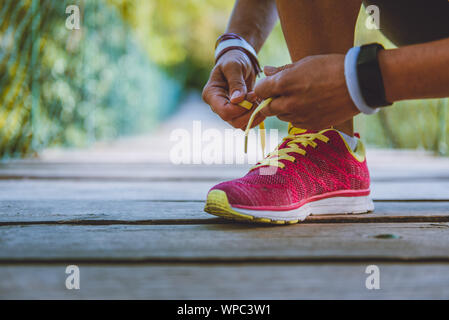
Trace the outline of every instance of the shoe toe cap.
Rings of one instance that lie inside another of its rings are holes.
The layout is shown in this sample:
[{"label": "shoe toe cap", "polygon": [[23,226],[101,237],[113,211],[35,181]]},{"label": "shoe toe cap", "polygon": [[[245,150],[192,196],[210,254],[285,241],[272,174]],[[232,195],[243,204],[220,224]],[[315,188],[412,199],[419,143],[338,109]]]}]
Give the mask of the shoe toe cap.
[{"label": "shoe toe cap", "polygon": [[215,190],[220,190],[225,192],[230,205],[235,205],[251,207],[278,206],[289,205],[294,197],[288,191],[283,188],[279,188],[271,186],[253,185],[244,184],[237,181],[230,181],[221,183],[213,187],[210,191]]}]

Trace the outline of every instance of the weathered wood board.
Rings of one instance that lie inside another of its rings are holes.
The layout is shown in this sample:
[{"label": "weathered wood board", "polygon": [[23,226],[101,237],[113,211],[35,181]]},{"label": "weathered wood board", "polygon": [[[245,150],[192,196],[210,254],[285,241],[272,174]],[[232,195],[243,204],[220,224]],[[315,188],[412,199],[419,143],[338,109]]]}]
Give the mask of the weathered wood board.
[{"label": "weathered wood board", "polygon": [[[199,260],[214,261],[228,260],[237,261],[257,261],[261,260],[284,261],[302,261],[319,260],[323,261],[396,260],[449,261],[449,223],[409,223],[405,224],[387,223],[347,224],[330,224],[303,224],[280,227],[267,227],[237,224],[197,225],[137,225],[85,226],[57,225],[5,226],[0,227],[0,260],[4,262],[10,261],[50,261],[54,260],[71,261],[87,260],[92,261],[195,261]],[[385,239],[385,234],[394,236]]]},{"label": "weathered wood board", "polygon": [[[18,160],[4,163],[0,163],[0,179],[74,179],[116,181],[206,181],[232,179],[241,176],[247,172],[251,165],[245,164],[199,165],[195,164],[185,165],[175,165],[168,163],[150,163],[146,162],[118,163],[111,162],[107,163],[95,162],[48,162],[36,160]],[[407,156],[398,153],[379,155],[375,150],[375,158],[371,159],[368,151],[368,163],[372,180],[381,182],[400,181],[420,181],[449,180],[449,159],[440,157],[421,157],[409,152]]]},{"label": "weathered wood board", "polygon": [[[368,156],[372,179],[372,194],[376,208],[374,213],[361,215],[311,216],[303,224],[275,227],[232,223],[203,213],[204,200],[209,188],[218,182],[242,176],[249,169],[246,165],[180,166],[152,163],[88,163],[17,161],[0,164],[0,298],[59,298],[214,299],[298,299],[319,298],[323,299],[434,298],[449,299],[449,159],[424,156],[413,157],[413,153],[400,153],[398,158],[375,152],[373,157]],[[81,269],[81,290],[67,290],[64,285],[66,264],[78,264]],[[365,269],[368,264],[377,264],[381,271],[381,290],[367,290]]]},{"label": "weathered wood board", "polygon": [[[156,182],[128,181],[95,181],[59,180],[0,180],[0,201],[9,200],[30,200],[34,199],[47,200],[73,200],[82,201],[99,199],[106,200],[205,200],[208,190],[214,185],[221,181],[176,181],[160,181]],[[439,181],[431,182],[426,181],[422,182],[381,182],[373,183],[371,189],[372,199],[395,200],[399,199],[422,200],[449,200],[449,181]]]},{"label": "weathered wood board", "polygon": [[302,264],[292,263],[270,264],[195,264],[175,265],[171,264],[115,265],[80,265],[80,290],[67,290],[65,286],[66,276],[65,271],[66,265],[0,265],[0,299],[449,299],[449,264],[393,264],[379,263],[380,279],[380,290],[368,290],[365,285],[367,275],[365,271],[369,263],[321,264]]},{"label": "weathered wood board", "polygon": [[[222,223],[226,221],[207,214],[203,211],[204,201],[182,201],[172,202],[168,201],[110,200],[88,200],[84,201],[68,200],[6,200],[0,202],[0,225],[45,223],[100,224],[154,223],[167,224],[200,224],[204,223],[211,224]],[[371,213],[358,215],[342,215],[310,216],[304,223],[321,223],[356,222],[360,223],[371,222],[449,222],[449,201],[428,201],[424,202],[390,201],[375,201],[375,211]]]}]

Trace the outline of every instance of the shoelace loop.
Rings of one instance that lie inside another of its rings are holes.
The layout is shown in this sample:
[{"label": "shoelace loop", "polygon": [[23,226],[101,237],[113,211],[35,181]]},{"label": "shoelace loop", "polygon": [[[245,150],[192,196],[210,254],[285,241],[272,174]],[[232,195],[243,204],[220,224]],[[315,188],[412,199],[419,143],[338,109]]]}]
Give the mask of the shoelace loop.
[{"label": "shoelace loop", "polygon": [[[306,151],[304,148],[310,145],[314,148],[318,145],[314,140],[317,139],[326,143],[329,141],[329,138],[321,133],[303,133],[298,135],[291,134],[284,137],[282,142],[273,152],[269,153],[265,159],[260,162],[255,166],[252,169],[263,166],[274,166],[284,168],[285,164],[279,161],[281,160],[285,160],[293,162],[297,159],[293,156],[288,153],[296,153],[302,155],[306,155]],[[282,148],[279,147],[286,141],[288,141],[286,145]]]},{"label": "shoelace loop", "polygon": [[[302,133],[300,134],[290,134],[284,138],[282,143],[272,152],[268,154],[266,158],[253,167],[252,169],[263,166],[276,166],[282,168],[286,167],[284,163],[280,162],[280,160],[286,160],[294,162],[295,158],[288,153],[295,153],[305,155],[306,153],[304,148],[309,145],[315,148],[318,144],[313,140],[317,139],[327,143],[330,139],[328,137],[320,133]],[[255,117],[260,111],[271,103],[272,98],[268,98],[261,103],[253,112],[248,122],[245,132],[245,153],[247,152],[248,136],[250,130]],[[262,151],[264,154],[265,146],[265,127],[263,121],[259,126],[261,130],[261,137]],[[289,140],[284,148],[278,149],[287,139]],[[302,144],[302,148],[298,146]]]},{"label": "shoelace loop", "polygon": [[[258,105],[258,106],[252,113],[245,130],[245,137],[244,152],[247,153],[248,137],[248,135],[255,117],[260,111],[271,103],[272,99],[273,98],[268,98]],[[265,149],[265,140],[266,142],[265,127],[264,122],[259,123],[259,127],[261,131],[261,137],[262,155],[264,155]],[[246,99],[245,101],[242,103],[245,103]]]}]

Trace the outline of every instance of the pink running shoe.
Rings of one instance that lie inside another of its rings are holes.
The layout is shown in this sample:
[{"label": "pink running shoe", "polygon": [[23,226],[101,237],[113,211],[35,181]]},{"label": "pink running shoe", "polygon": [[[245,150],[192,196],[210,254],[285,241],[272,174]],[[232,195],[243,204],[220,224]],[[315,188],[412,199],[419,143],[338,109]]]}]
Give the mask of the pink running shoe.
[{"label": "pink running shoe", "polygon": [[370,190],[370,179],[365,156],[365,149],[360,139],[354,152],[337,130],[328,129],[317,132],[313,132],[291,127],[288,135],[279,146],[262,161],[255,166],[242,178],[221,183],[213,187],[209,192],[204,210],[208,213],[228,219],[277,224],[293,224],[303,220],[309,215],[356,213],[364,213],[374,210],[373,201],[369,198]]}]

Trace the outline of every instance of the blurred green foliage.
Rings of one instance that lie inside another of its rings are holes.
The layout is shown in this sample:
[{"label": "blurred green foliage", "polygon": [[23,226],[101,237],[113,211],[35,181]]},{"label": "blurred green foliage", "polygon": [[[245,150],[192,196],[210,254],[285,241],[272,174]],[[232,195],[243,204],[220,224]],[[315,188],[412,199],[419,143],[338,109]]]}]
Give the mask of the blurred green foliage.
[{"label": "blurred green foliage", "polygon": [[[111,139],[124,134],[132,134],[149,131],[162,119],[174,111],[183,92],[190,89],[201,90],[213,65],[213,52],[215,40],[224,31],[234,1],[199,0],[1,0],[0,8],[0,157],[29,154],[51,145],[82,146],[98,139]],[[446,153],[449,133],[447,126],[447,99],[401,102],[372,116],[356,116],[356,127],[370,144],[385,147],[410,148],[422,148]],[[282,65],[289,62],[289,56],[279,23],[259,54],[261,65]],[[380,42],[392,47],[379,31],[364,28],[365,14],[361,9],[355,43]],[[81,30],[68,30],[65,26],[66,14],[65,9],[70,3],[81,7]],[[269,120],[269,126],[286,126],[274,118]]]},{"label": "blurred green foliage", "polygon": [[[120,9],[124,17],[136,31],[140,42],[144,44],[149,56],[182,83],[184,87],[201,90],[213,65],[213,46],[216,39],[224,30],[234,2],[212,0],[208,1],[190,0],[186,1],[142,0],[108,0]],[[399,148],[419,148],[437,151],[442,154],[446,152],[449,132],[446,125],[448,114],[448,99],[442,100],[421,100],[396,103],[394,107],[381,110],[378,114],[371,116],[360,115],[356,117],[356,128],[371,145]],[[278,23],[258,56],[262,65],[282,65],[290,62],[288,52],[279,23]],[[367,15],[362,7],[356,29],[356,43],[380,42],[390,49],[394,46],[377,30],[370,30],[365,27]],[[270,127],[285,128],[285,125],[275,118],[267,120]]]},{"label": "blurred green foliage", "polygon": [[[446,155],[448,151],[449,137],[449,129],[446,124],[449,120],[448,108],[449,110],[449,99],[432,99],[403,101],[394,103],[392,107],[381,109],[377,114],[368,116],[364,115],[360,115],[355,118],[356,129],[361,132],[365,140],[372,145],[391,148],[406,148],[432,150],[441,155]],[[362,7],[359,17],[355,33],[356,37],[355,41],[356,45],[374,42],[382,43],[387,48],[393,48],[395,47],[388,39],[384,37],[380,30],[371,29],[365,28],[365,22],[368,16]],[[382,21],[380,18],[380,28],[382,28]]]},{"label": "blurred green foliage", "polygon": [[119,9],[123,17],[134,30],[137,38],[151,59],[168,71],[170,75],[181,82],[185,87],[194,88],[200,88],[207,77],[212,61],[214,40],[221,31],[226,23],[226,18],[232,5],[229,1],[212,0],[208,1],[193,0],[185,1],[165,1],[157,0],[153,1],[143,0],[108,0]]},{"label": "blurred green foliage", "polygon": [[[25,156],[52,145],[84,146],[98,139],[111,139],[118,136],[150,131],[160,120],[174,109],[178,103],[182,89],[179,83],[172,79],[152,61],[136,39],[131,28],[124,21],[118,9],[105,1],[95,0],[74,1],[32,0],[2,0],[0,10],[0,157]],[[76,3],[82,11],[81,30],[66,29],[66,7]]]},{"label": "blurred green foliage", "polygon": [[[139,41],[146,50],[150,58],[168,71],[170,75],[181,81],[185,88],[201,89],[207,80],[210,70],[213,66],[214,46],[217,37],[223,33],[233,6],[233,1],[210,0],[206,1],[196,0],[173,0],[169,1],[163,0],[107,0],[118,8],[127,22],[134,30]],[[261,60],[267,63],[288,62],[288,53],[279,24],[275,29],[268,45],[261,51]]]}]

